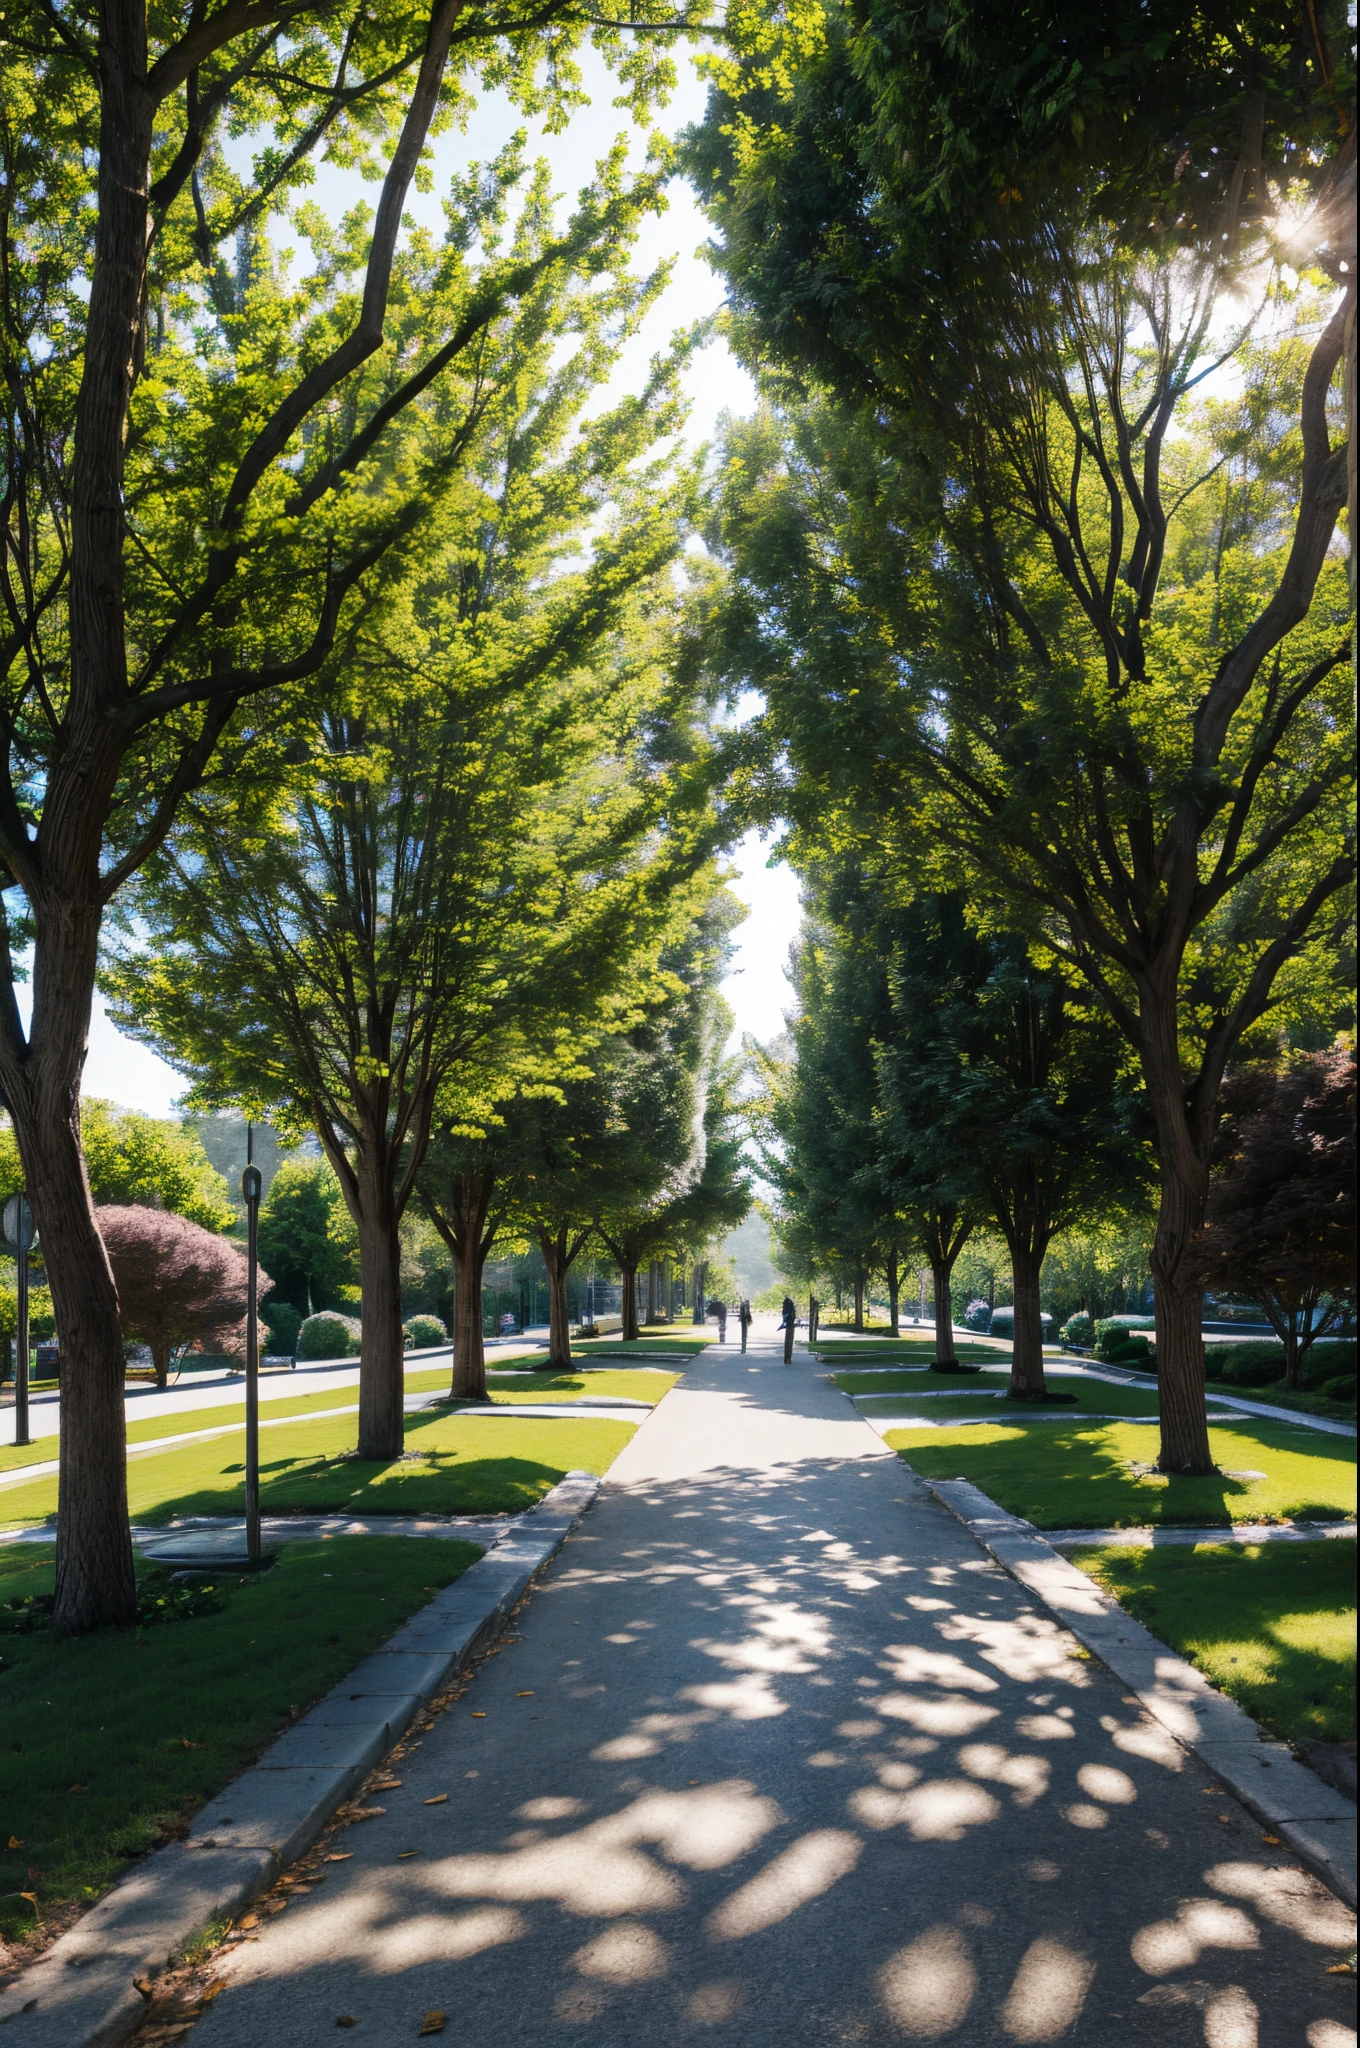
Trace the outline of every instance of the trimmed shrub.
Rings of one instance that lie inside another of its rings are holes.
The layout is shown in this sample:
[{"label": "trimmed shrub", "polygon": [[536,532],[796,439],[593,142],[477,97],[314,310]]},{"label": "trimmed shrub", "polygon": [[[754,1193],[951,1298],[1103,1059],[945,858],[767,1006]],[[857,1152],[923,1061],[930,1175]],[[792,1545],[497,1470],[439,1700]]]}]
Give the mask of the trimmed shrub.
[{"label": "trimmed shrub", "polygon": [[290,1302],[283,1300],[273,1300],[266,1304],[260,1312],[269,1334],[269,1348],[271,1353],[278,1356],[293,1356],[303,1319],[299,1310]]},{"label": "trimmed shrub", "polygon": [[1096,1358],[1102,1362],[1133,1366],[1146,1370],[1153,1369],[1155,1361],[1149,1337],[1143,1329],[1133,1330],[1124,1319],[1106,1318],[1094,1323]]},{"label": "trimmed shrub", "polygon": [[1064,1343],[1075,1346],[1088,1347],[1093,1344],[1095,1327],[1093,1319],[1088,1311],[1082,1310],[1071,1316],[1061,1328],[1060,1335]]},{"label": "trimmed shrub", "polygon": [[988,1333],[991,1324],[993,1311],[986,1301],[976,1297],[967,1304],[962,1320],[966,1328],[981,1333]]},{"label": "trimmed shrub", "polygon": [[323,1311],[302,1321],[297,1338],[295,1356],[300,1360],[324,1360],[357,1356],[360,1350],[361,1326],[359,1320],[331,1311]]},{"label": "trimmed shrub", "polygon": [[[996,1307],[992,1312],[989,1327],[989,1334],[1014,1340],[1014,1306]],[[1040,1318],[1043,1335],[1046,1342],[1052,1332],[1053,1317],[1046,1312],[1042,1312]]]},{"label": "trimmed shrub", "polygon": [[1357,1371],[1357,1345],[1355,1339],[1320,1339],[1312,1345],[1301,1364],[1300,1373],[1300,1385],[1305,1388],[1316,1388],[1320,1390],[1324,1383],[1334,1378],[1354,1376]]},{"label": "trimmed shrub", "polygon": [[1357,1401],[1357,1376],[1353,1374],[1340,1376],[1327,1381],[1319,1390],[1325,1398],[1339,1402],[1353,1404]]},{"label": "trimmed shrub", "polygon": [[412,1317],[402,1326],[406,1348],[416,1349],[444,1345],[448,1340],[448,1333],[440,1320],[432,1315],[422,1313]]}]

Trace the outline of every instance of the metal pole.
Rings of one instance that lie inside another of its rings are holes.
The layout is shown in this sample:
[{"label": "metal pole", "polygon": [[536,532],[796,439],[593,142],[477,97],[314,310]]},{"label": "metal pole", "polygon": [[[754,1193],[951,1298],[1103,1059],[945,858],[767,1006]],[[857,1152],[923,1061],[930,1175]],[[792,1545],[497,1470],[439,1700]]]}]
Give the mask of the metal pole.
[{"label": "metal pole", "polygon": [[253,1127],[247,1123],[247,1163],[241,1182],[247,1218],[246,1434],[245,1514],[247,1553],[252,1564],[259,1564],[261,1555],[259,1484],[259,1367],[257,1321],[258,1275],[257,1234],[262,1174],[253,1164]]},{"label": "metal pole", "polygon": [[28,1227],[27,1204],[20,1195],[18,1225],[16,1346],[15,1445],[26,1446],[31,1442],[29,1430],[29,1281],[28,1254],[32,1227]]}]

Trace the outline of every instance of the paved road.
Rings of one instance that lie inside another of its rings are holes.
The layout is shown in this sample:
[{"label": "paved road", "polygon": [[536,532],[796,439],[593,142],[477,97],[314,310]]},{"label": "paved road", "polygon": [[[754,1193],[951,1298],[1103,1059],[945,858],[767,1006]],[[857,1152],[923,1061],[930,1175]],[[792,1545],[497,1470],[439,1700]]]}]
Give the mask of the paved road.
[{"label": "paved road", "polygon": [[742,1360],[730,1350],[700,1360],[621,1454],[602,1498],[522,1611],[518,1633],[400,1766],[383,1814],[345,1833],[351,1859],[230,1956],[223,1993],[193,2031],[193,2048],[309,2048],[343,2038],[381,2046],[415,2039],[427,2011],[448,2013],[447,2037],[489,2048],[698,2044],[766,2048],[943,2040],[976,2048],[1062,2041],[1086,2048],[1352,2048],[1350,1980],[1325,1974],[1350,1918],[1321,1886],[1263,1843],[1260,1829],[1045,1618],[802,1357],[790,1371],[763,1350]]}]

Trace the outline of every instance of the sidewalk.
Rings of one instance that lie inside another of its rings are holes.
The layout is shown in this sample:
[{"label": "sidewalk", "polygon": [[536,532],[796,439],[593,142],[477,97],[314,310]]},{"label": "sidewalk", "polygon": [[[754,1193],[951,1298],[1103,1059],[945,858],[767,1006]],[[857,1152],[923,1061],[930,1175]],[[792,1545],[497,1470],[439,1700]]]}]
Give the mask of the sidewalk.
[{"label": "sidewalk", "polygon": [[521,1613],[518,1633],[407,1757],[375,1816],[349,1831],[324,1883],[223,1956],[224,1991],[193,2029],[192,2048],[314,2048],[346,2036],[382,2048],[440,2029],[486,2048],[512,2043],[800,2048],[940,2039],[986,2048],[1060,2040],[1077,2048],[1346,2048],[1353,1983],[1324,1967],[1354,1936],[1340,1903],[1293,1862],[903,1467],[800,1350],[790,1370],[763,1344],[743,1359],[732,1344],[698,1359],[619,1457],[602,1496]]}]

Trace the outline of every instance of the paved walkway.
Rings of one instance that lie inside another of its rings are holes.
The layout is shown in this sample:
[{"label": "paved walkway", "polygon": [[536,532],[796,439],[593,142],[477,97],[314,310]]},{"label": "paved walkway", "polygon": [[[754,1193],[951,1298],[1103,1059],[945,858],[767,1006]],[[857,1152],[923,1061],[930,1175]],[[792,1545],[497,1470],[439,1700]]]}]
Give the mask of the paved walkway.
[{"label": "paved walkway", "polygon": [[742,1360],[731,1347],[700,1359],[620,1455],[601,1499],[532,1595],[510,1640],[397,1768],[376,1816],[346,1832],[324,1883],[230,1953],[224,1991],[193,2030],[194,2048],[313,2048],[343,2038],[384,2047],[418,2037],[425,2014],[446,2013],[448,2039],[553,2048],[715,2043],[727,2048],[797,2048],[942,2040],[973,2048],[1062,2041],[1083,2048],[1351,2048],[1351,1981],[1324,1968],[1350,1934],[1349,1916],[1320,1885],[1263,1842],[1261,1830],[1054,1625],[912,1476],[803,1355],[789,1371],[764,1347]]}]

